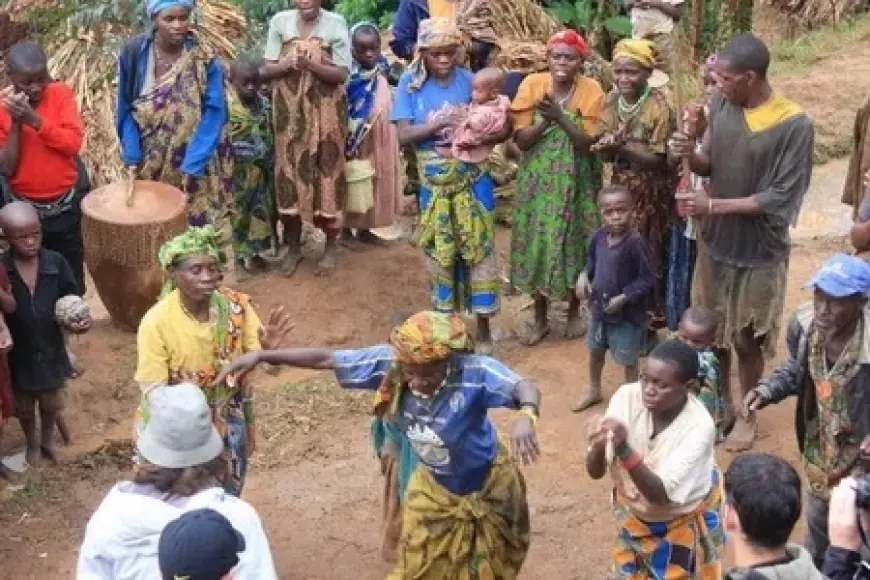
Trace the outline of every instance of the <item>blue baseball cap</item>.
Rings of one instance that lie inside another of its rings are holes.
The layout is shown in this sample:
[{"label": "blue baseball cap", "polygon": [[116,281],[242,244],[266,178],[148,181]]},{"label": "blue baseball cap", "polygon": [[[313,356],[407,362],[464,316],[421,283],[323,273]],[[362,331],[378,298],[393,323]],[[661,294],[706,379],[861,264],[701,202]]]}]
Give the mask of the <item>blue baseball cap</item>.
[{"label": "blue baseball cap", "polygon": [[811,280],[804,287],[812,287],[820,290],[826,294],[835,298],[843,298],[858,295],[867,295],[870,291],[870,263],[858,257],[838,253],[827,260]]},{"label": "blue baseball cap", "polygon": [[164,580],[220,580],[239,564],[239,554],[245,550],[245,542],[243,537],[222,514],[210,509],[198,509],[186,513],[166,526],[161,534],[158,545],[158,562]]}]

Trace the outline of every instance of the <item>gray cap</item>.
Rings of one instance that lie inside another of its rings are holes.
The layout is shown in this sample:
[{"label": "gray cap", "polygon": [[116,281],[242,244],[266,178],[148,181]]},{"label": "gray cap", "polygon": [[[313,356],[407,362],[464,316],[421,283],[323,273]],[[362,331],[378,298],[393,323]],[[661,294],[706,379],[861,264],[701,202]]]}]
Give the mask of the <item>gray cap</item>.
[{"label": "gray cap", "polygon": [[146,393],[145,415],[146,421],[141,428],[137,442],[138,451],[145,460],[154,465],[169,468],[186,468],[204,464],[214,459],[222,453],[224,446],[223,441],[212,422],[212,412],[203,393],[198,386],[188,383],[178,385],[154,387]]}]

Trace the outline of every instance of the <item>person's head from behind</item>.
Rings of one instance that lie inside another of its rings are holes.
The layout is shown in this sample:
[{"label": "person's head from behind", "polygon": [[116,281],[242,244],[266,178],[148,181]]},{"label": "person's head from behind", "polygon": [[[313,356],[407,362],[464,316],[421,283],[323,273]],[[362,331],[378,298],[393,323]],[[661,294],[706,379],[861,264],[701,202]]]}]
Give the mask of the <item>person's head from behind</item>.
[{"label": "person's head from behind", "polygon": [[698,354],[681,340],[668,340],[658,345],[648,356],[640,377],[643,405],[655,415],[663,416],[682,408],[686,403],[688,390],[695,384],[699,370]]},{"label": "person's head from behind", "polygon": [[699,306],[692,306],[683,313],[678,328],[678,334],[681,340],[696,351],[709,349],[714,346],[718,322],[718,318],[715,312],[707,307]]},{"label": "person's head from behind", "polygon": [[482,69],[475,74],[472,80],[472,102],[476,104],[483,104],[494,100],[500,95],[504,86],[505,77],[504,72],[499,69],[490,67]]},{"label": "person's head from behind", "polygon": [[473,351],[473,342],[461,317],[457,315],[424,310],[415,314],[394,329],[390,337],[390,343],[400,364],[403,381],[412,392],[426,396],[431,396],[445,380],[453,353]]},{"label": "person's head from behind", "polygon": [[135,483],[151,486],[165,495],[188,497],[209,488],[223,486],[227,478],[227,464],[223,456],[223,441],[212,423],[212,414],[205,396],[199,386],[189,383],[169,386],[161,385],[151,387],[145,394],[143,417],[147,418],[140,427],[137,446],[142,462],[133,479]]},{"label": "person's head from behind", "polygon": [[427,73],[437,81],[447,81],[451,76],[457,64],[460,53],[461,35],[453,20],[446,18],[433,18],[424,20],[419,25],[417,46],[421,53]]},{"label": "person's head from behind", "polygon": [[786,460],[767,454],[753,453],[736,456],[732,461],[724,477],[724,487],[726,495],[726,502],[723,514],[725,531],[731,537],[756,549],[773,550],[784,548],[801,514],[801,481],[795,469]]},{"label": "person's head from behind", "polygon": [[146,8],[148,15],[154,26],[156,39],[162,47],[170,49],[180,49],[186,41],[191,29],[191,17],[194,5],[193,0],[148,0]]},{"label": "person's head from behind", "polygon": [[825,340],[850,333],[855,329],[860,320],[867,303],[868,295],[870,291],[870,264],[860,258],[843,254],[836,254],[827,260],[816,274],[806,285],[814,290],[813,298],[814,312],[813,326]]},{"label": "person's head from behind", "polygon": [[770,52],[762,40],[752,34],[744,34],[734,37],[719,51],[717,61],[713,68],[718,84],[718,89],[721,95],[730,102],[745,107],[755,95],[762,89],[767,86],[767,75],[770,62]]},{"label": "person's head from behind", "polygon": [[548,62],[550,73],[556,84],[573,83],[578,75],[583,72],[584,63],[589,53],[588,46],[580,34],[572,30],[565,30],[557,33],[549,39],[547,48]]},{"label": "person's head from behind", "polygon": [[166,525],[161,534],[158,545],[158,561],[163,580],[229,580],[233,576],[232,571],[239,563],[239,554],[245,551],[245,541],[243,537],[222,514],[210,509],[198,509],[186,513]]},{"label": "person's head from behind", "polygon": [[363,70],[371,70],[375,68],[379,59],[381,58],[381,38],[379,30],[374,24],[366,22],[355,25],[351,30],[352,55],[354,59],[360,66]]},{"label": "person's head from behind", "polygon": [[177,288],[184,298],[192,304],[197,304],[209,300],[212,294],[217,288],[222,276],[223,257],[218,246],[219,240],[214,228],[210,226],[191,227],[181,234],[163,244],[158,253],[159,262],[169,280],[171,287]]},{"label": "person's head from behind", "polygon": [[21,40],[12,45],[7,52],[6,61],[9,78],[15,91],[26,96],[31,106],[35,107],[42,99],[46,87],[51,81],[47,66],[47,56],[41,47],[33,41]]},{"label": "person's head from behind", "polygon": [[236,92],[243,101],[250,102],[256,98],[262,86],[262,82],[260,74],[260,62],[249,57],[240,57],[233,60],[230,66],[230,80]]},{"label": "person's head from behind", "polygon": [[0,211],[0,224],[15,257],[23,259],[33,258],[38,255],[42,245],[42,229],[38,214],[33,206],[27,202],[15,201],[4,206]]},{"label": "person's head from behind", "polygon": [[618,236],[624,234],[630,227],[632,210],[634,203],[633,197],[629,190],[622,186],[606,186],[599,191],[597,198],[598,207],[605,227],[612,236]]}]

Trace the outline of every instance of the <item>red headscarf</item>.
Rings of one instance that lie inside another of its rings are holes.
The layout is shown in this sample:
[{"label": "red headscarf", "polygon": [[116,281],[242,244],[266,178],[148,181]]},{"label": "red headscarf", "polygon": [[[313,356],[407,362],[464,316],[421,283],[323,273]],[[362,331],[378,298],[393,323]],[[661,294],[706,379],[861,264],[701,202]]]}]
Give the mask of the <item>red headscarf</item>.
[{"label": "red headscarf", "polygon": [[586,58],[589,53],[589,47],[581,35],[574,30],[566,29],[555,34],[548,40],[548,50],[559,45],[569,46],[577,50],[577,51],[582,58]]}]

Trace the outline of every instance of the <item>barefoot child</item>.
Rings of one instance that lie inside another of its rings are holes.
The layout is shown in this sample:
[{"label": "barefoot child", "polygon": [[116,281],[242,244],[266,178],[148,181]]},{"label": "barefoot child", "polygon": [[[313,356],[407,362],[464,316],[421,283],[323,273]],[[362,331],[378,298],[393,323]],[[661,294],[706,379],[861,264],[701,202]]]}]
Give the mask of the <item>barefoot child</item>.
[{"label": "barefoot child", "polygon": [[402,199],[402,182],[399,145],[396,127],[390,121],[393,103],[389,77],[391,73],[389,64],[381,52],[381,36],[375,24],[363,22],[356,25],[351,29],[351,37],[353,62],[347,85],[348,99],[348,136],[346,146],[346,156],[348,160],[369,160],[374,171],[374,206],[365,213],[345,213],[340,242],[350,249],[361,249],[367,246],[384,246],[385,242],[371,230],[392,226],[401,210]]},{"label": "barefoot child", "polygon": [[[38,464],[40,455],[57,462],[53,436],[58,416],[65,406],[66,397],[65,384],[71,368],[62,330],[55,320],[55,304],[60,297],[78,294],[78,285],[69,264],[59,253],[42,248],[42,231],[38,215],[32,205],[22,202],[13,202],[0,209],[0,221],[11,248],[3,257],[3,263],[10,276],[12,294],[19,307],[7,316],[7,323],[15,346],[10,353],[9,360],[13,389],[17,402],[16,413],[25,436],[27,448],[26,459],[31,466]],[[86,332],[92,323],[89,318],[68,329],[73,332]],[[41,433],[37,434],[36,410],[38,406]]]},{"label": "barefoot child", "polygon": [[710,413],[717,428],[717,443],[723,441],[727,423],[727,405],[720,382],[720,369],[715,347],[715,339],[718,323],[715,312],[706,307],[696,306],[686,310],[681,318],[678,329],[679,339],[695,350],[699,358],[699,371],[698,378],[699,386],[697,394],[699,399]]},{"label": "barefoot child", "polygon": [[606,351],[610,351],[614,362],[624,368],[625,383],[636,382],[638,377],[637,361],[644,349],[647,330],[647,302],[654,284],[650,250],[638,231],[630,227],[633,199],[628,190],[620,185],[602,188],[598,198],[598,204],[604,226],[595,233],[590,241],[589,254],[586,271],[579,276],[576,287],[578,298],[587,298],[590,313],[588,340],[590,352],[590,391],[572,408],[577,413],[602,401],[601,383]]},{"label": "barefoot child", "polygon": [[[15,398],[12,390],[7,359],[7,354],[12,346],[11,336],[5,320],[5,313],[10,313],[14,311],[16,306],[15,298],[12,294],[9,279],[5,269],[0,263],[0,443],[2,443],[2,437],[5,426],[9,418],[13,416],[15,409]],[[0,474],[0,478],[10,478],[12,472],[0,461]],[[2,446],[0,446],[0,460],[2,459]]]},{"label": "barefoot child", "polygon": [[232,142],[237,213],[233,221],[233,234],[237,281],[265,268],[264,254],[272,247],[274,207],[271,202],[273,183],[272,178],[274,151],[271,127],[270,102],[259,90],[262,84],[259,72],[259,63],[247,58],[240,58],[233,61],[230,67],[230,76],[232,87],[229,98],[230,133]]}]

